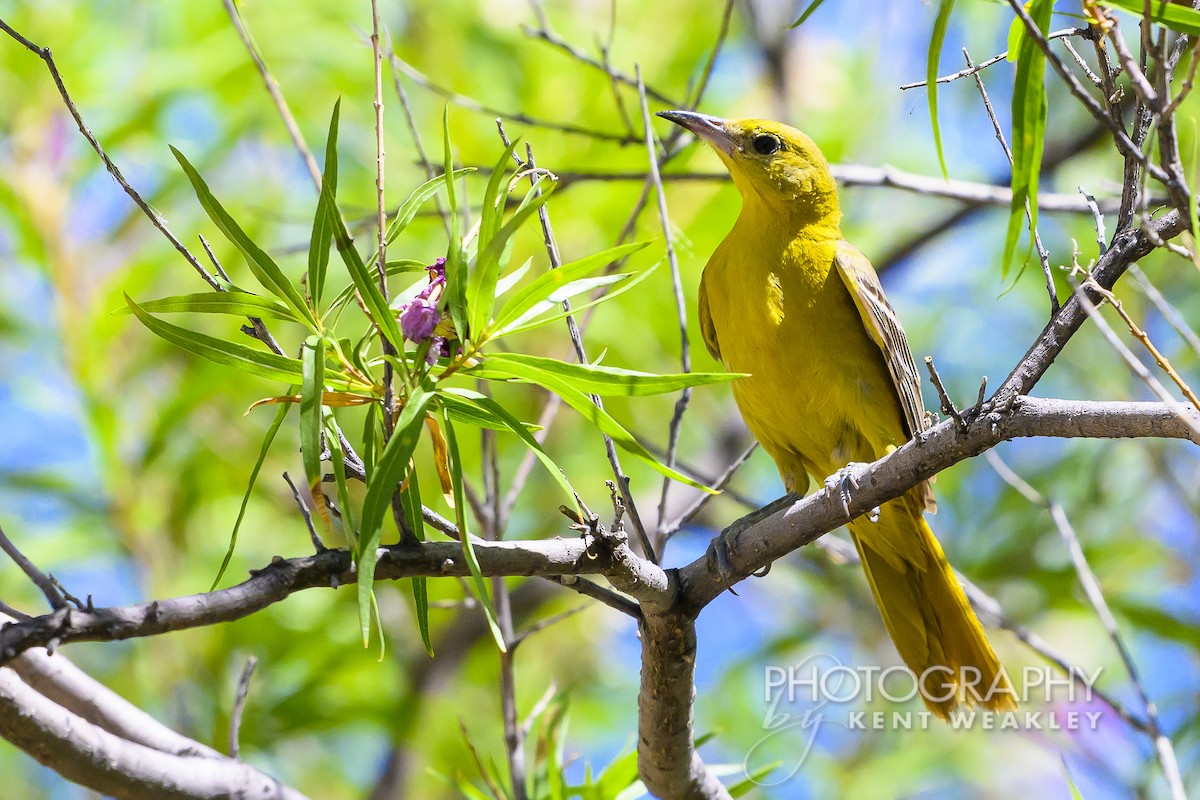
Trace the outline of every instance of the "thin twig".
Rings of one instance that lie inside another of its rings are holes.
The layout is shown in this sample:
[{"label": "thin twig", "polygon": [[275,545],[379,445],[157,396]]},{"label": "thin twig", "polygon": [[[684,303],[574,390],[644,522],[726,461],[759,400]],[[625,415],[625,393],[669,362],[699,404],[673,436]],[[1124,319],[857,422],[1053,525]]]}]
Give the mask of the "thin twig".
[{"label": "thin twig", "polygon": [[232,758],[239,758],[239,740],[241,724],[248,695],[251,678],[258,663],[257,656],[250,655],[247,659],[238,681],[235,699],[229,723],[228,744],[229,753]]},{"label": "thin twig", "polygon": [[29,579],[34,583],[44,596],[52,609],[56,610],[66,606],[67,602],[54,579],[42,571],[22,553],[0,528],[0,547],[14,562]]},{"label": "thin twig", "polygon": [[1190,387],[1177,372],[1166,356],[1162,354],[1150,339],[1147,333],[1137,325],[1130,315],[1125,311],[1121,302],[1111,291],[1092,285],[1090,287],[1105,298],[1126,324],[1133,336],[1138,340],[1154,359],[1156,363],[1172,380],[1192,405],[1200,409],[1200,401]]},{"label": "thin twig", "polygon": [[67,90],[49,48],[42,47],[34,43],[13,29],[0,18],[0,29],[44,61],[67,108],[81,133],[101,159],[107,170],[135,204],[212,289],[220,291],[220,284],[207,272],[196,257],[169,229],[163,219],[141,196],[129,183],[116,165],[109,157],[84,121]]},{"label": "thin twig", "polygon": [[510,644],[510,649],[514,650],[529,637],[594,606],[594,604],[585,602],[579,605],[538,621],[530,626],[515,637]]},{"label": "thin twig", "polygon": [[523,113],[506,111],[482,103],[438,84],[397,55],[392,53],[391,61],[394,68],[399,70],[415,83],[456,105],[472,111],[523,125],[622,144],[632,144],[638,142],[638,138],[625,134],[600,131],[587,127],[537,118]]},{"label": "thin twig", "polygon": [[[1008,55],[1008,50],[976,64],[970,65],[966,68],[955,73],[936,78],[935,83],[941,84],[949,83],[975,74],[989,67],[1006,59]],[[1051,40],[1064,39],[1079,35],[1086,36],[1090,33],[1087,28],[1069,28],[1050,33],[1047,38]],[[907,90],[926,86],[928,81],[922,80],[900,85],[899,90]]]},{"label": "thin twig", "polygon": [[[1025,201],[1025,213],[1043,272],[1050,303],[1050,314],[1051,318],[1058,311],[1059,303],[1055,289],[1048,253],[1043,243],[1033,217],[1033,208],[1028,197]],[[976,72],[973,77],[983,101],[987,115],[993,126],[995,135],[1001,145],[1010,165],[1014,163],[1013,155],[995,113],[980,75]],[[968,50],[964,46],[962,50],[966,62],[970,67],[972,63]]]},{"label": "thin twig", "polygon": [[1134,660],[1101,589],[1098,579],[1088,563],[1077,534],[1059,503],[1043,495],[1022,479],[993,450],[986,453],[988,461],[1001,477],[1012,485],[1033,503],[1047,509],[1065,544],[1088,600],[1118,653],[1143,706],[1149,729],[1148,734],[1152,739],[1173,800],[1187,800],[1171,740],[1163,733],[1155,704],[1150,699]]},{"label": "thin twig", "polygon": [[[700,492],[695,501],[664,529],[661,534],[661,539],[664,543],[672,537],[687,524],[712,500],[718,495]],[[757,441],[752,441],[734,460],[716,480],[710,484],[711,488],[722,491],[729,483],[738,470],[750,457],[758,447]],[[757,507],[747,498],[741,498],[749,507]],[[732,496],[738,498],[735,492]]]},{"label": "thin twig", "polygon": [[281,475],[290,488],[294,499],[303,518],[309,533],[312,542],[317,553],[322,553],[327,549],[321,539],[314,525],[311,513],[298,488],[286,471]]},{"label": "thin twig", "polygon": [[936,390],[939,398],[941,412],[951,417],[961,429],[965,429],[968,423],[962,416],[951,399],[934,364],[932,356],[924,356],[924,362],[930,375],[930,379]]},{"label": "thin twig", "polygon": [[316,189],[319,193],[321,189],[322,175],[314,157],[307,145],[277,81],[269,71],[244,22],[234,0],[223,0],[224,7],[231,20],[240,39],[250,55],[281,118],[297,151],[303,160]]},{"label": "thin twig", "polygon": [[[645,137],[645,144],[649,160],[650,179],[655,189],[666,254],[671,275],[680,340],[681,373],[691,372],[690,344],[687,327],[687,311],[665,192],[659,172],[655,140],[640,65],[635,66]],[[668,440],[665,464],[669,469],[675,466],[676,454],[682,422],[691,397],[691,388],[685,386],[676,402],[668,428]],[[666,523],[666,509],[672,480],[664,478],[658,508],[658,517],[656,527],[656,538],[660,548]],[[727,11],[733,7],[731,1],[727,6]]]},{"label": "thin twig", "polygon": [[[559,49],[578,61],[608,74],[610,78],[632,88],[636,88],[636,80],[587,54],[563,39],[550,29],[539,0],[531,0],[531,4],[539,21],[539,28],[523,25],[522,30],[527,36],[541,40]],[[646,88],[647,95],[658,101],[671,105],[679,105],[676,101],[651,87]]]},{"label": "thin twig", "polygon": [[1135,286],[1147,297],[1160,313],[1197,354],[1200,354],[1200,338],[1178,309],[1166,299],[1137,265],[1132,265],[1129,269],[1129,273],[1133,279]]},{"label": "thin twig", "polygon": [[1085,287],[1090,290],[1102,289],[1089,275],[1082,284],[1073,280],[1074,294],[1081,306],[1105,339],[1118,353],[1138,378],[1163,402],[1172,408],[1182,421],[1200,436],[1200,424],[1188,412],[1188,408],[1173,397],[1169,391],[1148,370],[1119,338],[1087,294]]}]

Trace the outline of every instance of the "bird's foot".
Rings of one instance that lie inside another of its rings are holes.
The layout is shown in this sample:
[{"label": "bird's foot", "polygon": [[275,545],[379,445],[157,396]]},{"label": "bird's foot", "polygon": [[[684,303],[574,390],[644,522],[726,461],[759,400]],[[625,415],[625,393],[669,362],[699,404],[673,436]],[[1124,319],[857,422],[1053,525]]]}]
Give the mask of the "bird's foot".
[{"label": "bird's foot", "polygon": [[735,596],[738,594],[732,587],[734,577],[730,557],[730,545],[724,532],[711,541],[706,554],[707,558],[709,571],[714,573],[722,586]]},{"label": "bird's foot", "polygon": [[851,518],[849,507],[852,491],[858,489],[859,485],[854,475],[855,470],[866,465],[859,462],[850,462],[844,467],[840,469],[824,481],[824,489],[826,496],[832,498],[836,496],[846,517]]}]

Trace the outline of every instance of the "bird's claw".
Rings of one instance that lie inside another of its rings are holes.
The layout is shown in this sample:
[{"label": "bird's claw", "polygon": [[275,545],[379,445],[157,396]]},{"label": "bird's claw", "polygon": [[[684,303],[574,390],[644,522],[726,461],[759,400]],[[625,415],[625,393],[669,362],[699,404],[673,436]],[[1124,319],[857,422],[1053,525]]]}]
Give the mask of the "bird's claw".
[{"label": "bird's claw", "polygon": [[827,496],[833,498],[835,491],[843,512],[847,518],[851,517],[849,508],[852,490],[857,490],[859,485],[854,475],[854,470],[864,465],[856,462],[851,462],[824,480],[824,489]]},{"label": "bird's claw", "polygon": [[718,580],[723,587],[736,597],[737,593],[733,588],[732,583],[733,571],[729,555],[730,546],[724,535],[720,535],[713,539],[709,547],[708,553],[709,569],[715,572]]}]

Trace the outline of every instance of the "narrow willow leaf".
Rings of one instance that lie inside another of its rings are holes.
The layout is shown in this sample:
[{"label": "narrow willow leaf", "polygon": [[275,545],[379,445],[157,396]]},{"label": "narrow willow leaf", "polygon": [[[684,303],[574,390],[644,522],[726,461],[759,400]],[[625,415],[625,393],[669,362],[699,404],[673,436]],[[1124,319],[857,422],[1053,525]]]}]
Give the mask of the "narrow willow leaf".
[{"label": "narrow willow leaf", "polygon": [[[370,315],[372,320],[381,333],[398,351],[402,350],[402,336],[394,312],[390,309],[377,281],[378,277],[374,270],[368,267],[357,250],[340,216],[333,212],[334,237],[336,245],[353,283]],[[327,211],[334,206],[331,198]],[[328,190],[323,186],[322,194]]]},{"label": "narrow willow leaf", "polygon": [[361,631],[365,648],[369,644],[370,622],[374,572],[384,519],[393,495],[407,474],[412,453],[419,438],[425,413],[434,395],[431,389],[419,385],[407,398],[391,437],[369,475],[365,497],[363,502],[358,559],[358,593]]},{"label": "narrow willow leaf", "polygon": [[509,335],[534,329],[579,313],[594,306],[610,301],[633,289],[651,275],[664,262],[660,261],[638,273],[624,277],[617,288],[610,290],[591,300],[573,306],[570,311],[561,311],[546,316],[528,313],[493,335]]},{"label": "narrow willow leaf", "polygon": [[501,154],[492,171],[484,194],[479,226],[478,239],[482,242],[490,242],[499,228],[503,215],[503,201],[507,194],[501,192],[513,154],[519,139],[511,142]]},{"label": "narrow willow leaf", "polygon": [[448,452],[453,484],[455,516],[464,558],[471,573],[474,593],[484,610],[487,623],[500,652],[507,652],[507,646],[496,620],[495,613],[488,591],[486,583],[473,548],[465,512],[466,504],[464,497],[464,480],[455,430],[449,416],[442,413],[448,448]]},{"label": "narrow willow leaf", "polygon": [[386,271],[389,276],[393,275],[406,273],[419,272],[427,268],[428,265],[424,262],[413,259],[401,259],[388,261]]},{"label": "narrow willow leaf", "polygon": [[554,480],[563,490],[572,505],[576,504],[577,495],[562,469],[545,451],[542,446],[523,423],[518,420],[500,404],[491,398],[478,392],[459,388],[448,388],[441,391],[439,395],[444,401],[448,395],[453,395],[459,400],[479,408],[484,414],[499,420],[506,430],[516,434],[521,440],[534,454]]},{"label": "narrow willow leaf", "polygon": [[[550,199],[553,183],[530,202],[520,207],[487,243],[477,257],[467,296],[470,312],[468,320],[472,331],[483,331],[490,319],[494,305],[495,287],[503,263],[507,258],[507,253],[511,248],[512,237],[520,227]],[[536,191],[536,187],[530,190],[531,196]]]},{"label": "narrow willow leaf", "polygon": [[524,262],[520,267],[503,276],[498,280],[495,291],[495,297],[499,297],[505,294],[513,288],[528,272],[532,264],[532,257]]},{"label": "narrow willow leaf", "polygon": [[[508,193],[500,191],[505,184],[507,167],[517,144],[515,140],[505,148],[492,171],[484,194],[477,239],[482,248],[493,241],[501,227],[504,212],[503,201]],[[469,323],[474,331],[481,331],[490,317],[494,305],[495,287],[500,271],[499,258],[493,261],[477,258],[475,267],[470,276],[467,289],[467,304],[471,311]]]},{"label": "narrow willow leaf", "polygon": [[496,375],[539,383],[544,375],[553,375],[568,381],[580,391],[605,396],[644,396],[672,392],[685,388],[731,381],[744,376],[738,373],[699,373],[655,374],[592,364],[569,363],[550,358],[514,353],[496,353],[488,355],[479,367],[471,369],[469,373],[481,378]]},{"label": "narrow willow leaf", "polygon": [[[392,221],[387,228],[386,241],[389,245],[407,228],[423,205],[446,186],[446,180],[444,176],[438,175],[428,180],[413,191],[410,195],[399,207]],[[476,170],[473,167],[454,169],[451,174],[455,180]]]},{"label": "narrow willow leaf", "polygon": [[346,540],[351,552],[357,552],[357,544],[358,540],[354,522],[353,513],[346,475],[343,451],[339,434],[340,430],[333,412],[329,409],[323,409],[323,422],[338,498],[338,506],[341,516],[342,525]]},{"label": "narrow willow leaf", "polygon": [[[1029,226],[1031,231],[1037,227],[1037,202],[1038,180],[1042,159],[1047,110],[1046,92],[1044,82],[1045,56],[1032,37],[1026,36],[1020,40],[1012,102],[1012,149],[1013,153],[1012,198],[1002,262],[1002,276],[1007,277],[1025,219],[1027,200],[1029,207]],[[1044,36],[1048,31],[1054,0],[1034,0],[1030,8],[1030,15]]]},{"label": "narrow willow leaf", "polygon": [[[426,538],[418,476],[414,470],[410,475],[405,489],[402,494],[402,504],[410,525],[417,538],[423,542]],[[434,658],[434,651],[431,641],[429,625],[427,580],[424,576],[414,576],[412,582],[415,614],[423,644],[429,656]]]},{"label": "narrow willow leaf", "polygon": [[[1193,35],[1200,34],[1200,13],[1186,5],[1167,2],[1163,0],[1152,0],[1150,18],[1152,22],[1158,23],[1178,32]],[[1101,5],[1123,9],[1142,17],[1145,9],[1144,0],[1100,0]]]},{"label": "narrow willow leaf", "polygon": [[[508,423],[481,406],[470,401],[457,393],[468,390],[446,388],[439,391],[439,399],[453,421],[491,430],[504,431],[510,430]],[[521,422],[521,426],[527,431],[534,432],[541,430],[540,426],[531,423]]]},{"label": "narrow willow leaf", "polygon": [[295,382],[301,380],[301,366],[298,360],[262,351],[176,326],[158,319],[145,311],[126,294],[125,299],[132,313],[152,332],[180,348],[218,363],[236,367],[261,376],[287,382]]},{"label": "narrow willow leaf", "polygon": [[[303,322],[292,309],[277,300],[242,291],[224,291],[172,296],[149,301],[139,304],[143,310],[150,313],[206,313],[278,319],[297,322]],[[112,313],[116,314],[129,314],[133,311],[127,307]]]},{"label": "narrow willow leaf", "polygon": [[274,418],[266,433],[256,460],[252,468],[247,487],[242,499],[236,519],[230,535],[229,544],[217,574],[209,590],[210,592],[217,588],[230,563],[237,544],[239,530],[245,515],[250,497],[266,457],[273,441],[284,422],[291,405],[282,405],[278,409]]},{"label": "narrow willow leaf", "polygon": [[308,485],[316,513],[321,520],[324,531],[327,536],[332,533],[332,523],[322,490],[323,471],[321,465],[322,439],[322,402],[324,386],[325,339],[318,335],[311,335],[305,342],[302,351],[302,371],[300,421],[300,437],[302,460]]},{"label": "narrow willow leaf", "polygon": [[534,306],[547,300],[564,286],[585,276],[602,266],[613,263],[646,247],[650,243],[642,242],[613,247],[547,271],[516,292],[497,314],[494,328],[500,330],[526,315]]},{"label": "narrow willow leaf", "polygon": [[[712,494],[720,493],[660,463],[623,427],[608,413],[594,404],[589,396],[579,389],[573,379],[547,370],[539,370],[511,362],[500,374],[509,373],[521,380],[540,385],[559,395],[564,401],[582,415],[599,430],[610,437],[617,446],[644,462],[662,475]],[[523,372],[524,376],[517,376],[516,372]]]},{"label": "narrow willow leaf", "polygon": [[1017,59],[1020,46],[1022,40],[1025,35],[1025,27],[1021,18],[1014,15],[1013,21],[1011,22],[1007,38],[1006,62],[1015,63]]},{"label": "narrow willow leaf", "polygon": [[333,236],[333,225],[331,220],[339,214],[333,201],[336,195],[338,175],[337,147],[340,106],[340,97],[335,103],[328,129],[324,172],[322,178],[322,187],[329,186],[329,192],[322,191],[319,196],[312,228],[308,258],[308,269],[307,284],[314,311],[319,309],[326,276]]},{"label": "narrow willow leaf", "polygon": [[470,317],[467,305],[467,261],[460,236],[460,224],[453,171],[453,155],[449,124],[449,105],[444,108],[443,120],[444,172],[442,177],[445,185],[450,217],[450,230],[448,250],[446,258],[446,288],[444,300],[460,340],[465,341],[474,334],[467,328]]},{"label": "narrow willow leaf", "polygon": [[935,146],[940,167],[944,178],[949,180],[938,118],[938,86],[937,81],[940,58],[952,9],[955,0],[941,0],[930,42],[927,55],[926,84],[929,110]]},{"label": "narrow willow leaf", "polygon": [[362,441],[363,445],[362,457],[364,464],[364,471],[368,477],[373,474],[377,455],[377,442],[381,428],[381,418],[382,414],[381,405],[373,405],[368,407],[364,421]]},{"label": "narrow willow leaf", "polygon": [[824,0],[813,0],[796,21],[789,26],[791,28],[796,28],[802,25],[822,4]]},{"label": "narrow willow leaf", "polygon": [[215,198],[200,175],[178,149],[171,147],[173,153],[189,179],[196,195],[206,213],[222,233],[242,254],[256,279],[273,294],[288,303],[309,326],[316,330],[316,320],[298,289],[284,274],[267,253],[257,246]]},{"label": "narrow willow leaf", "polygon": [[[571,282],[552,292],[548,298],[539,302],[519,317],[506,326],[495,331],[495,335],[501,335],[524,328],[529,322],[555,308],[561,309],[563,302],[593,290],[620,283],[631,277],[631,273],[611,273],[613,274],[583,278]],[[571,313],[579,313],[573,307]]]}]

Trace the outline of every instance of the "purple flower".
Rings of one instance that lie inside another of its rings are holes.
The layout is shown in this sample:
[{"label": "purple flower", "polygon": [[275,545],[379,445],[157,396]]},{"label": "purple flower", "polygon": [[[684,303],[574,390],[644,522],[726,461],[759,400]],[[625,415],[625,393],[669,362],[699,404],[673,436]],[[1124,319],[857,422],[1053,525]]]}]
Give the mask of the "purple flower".
[{"label": "purple flower", "polygon": [[399,316],[401,330],[405,338],[414,343],[419,344],[430,338],[441,318],[435,303],[430,301],[427,297],[419,296],[403,308]]},{"label": "purple flower", "polygon": [[[412,301],[400,307],[398,315],[402,333],[406,339],[416,344],[420,344],[431,338],[442,317],[437,308],[445,286],[445,258],[438,258],[434,263],[426,268],[429,274],[429,284],[422,289]],[[435,337],[429,352],[429,356],[435,360],[447,348],[443,337]]]}]

